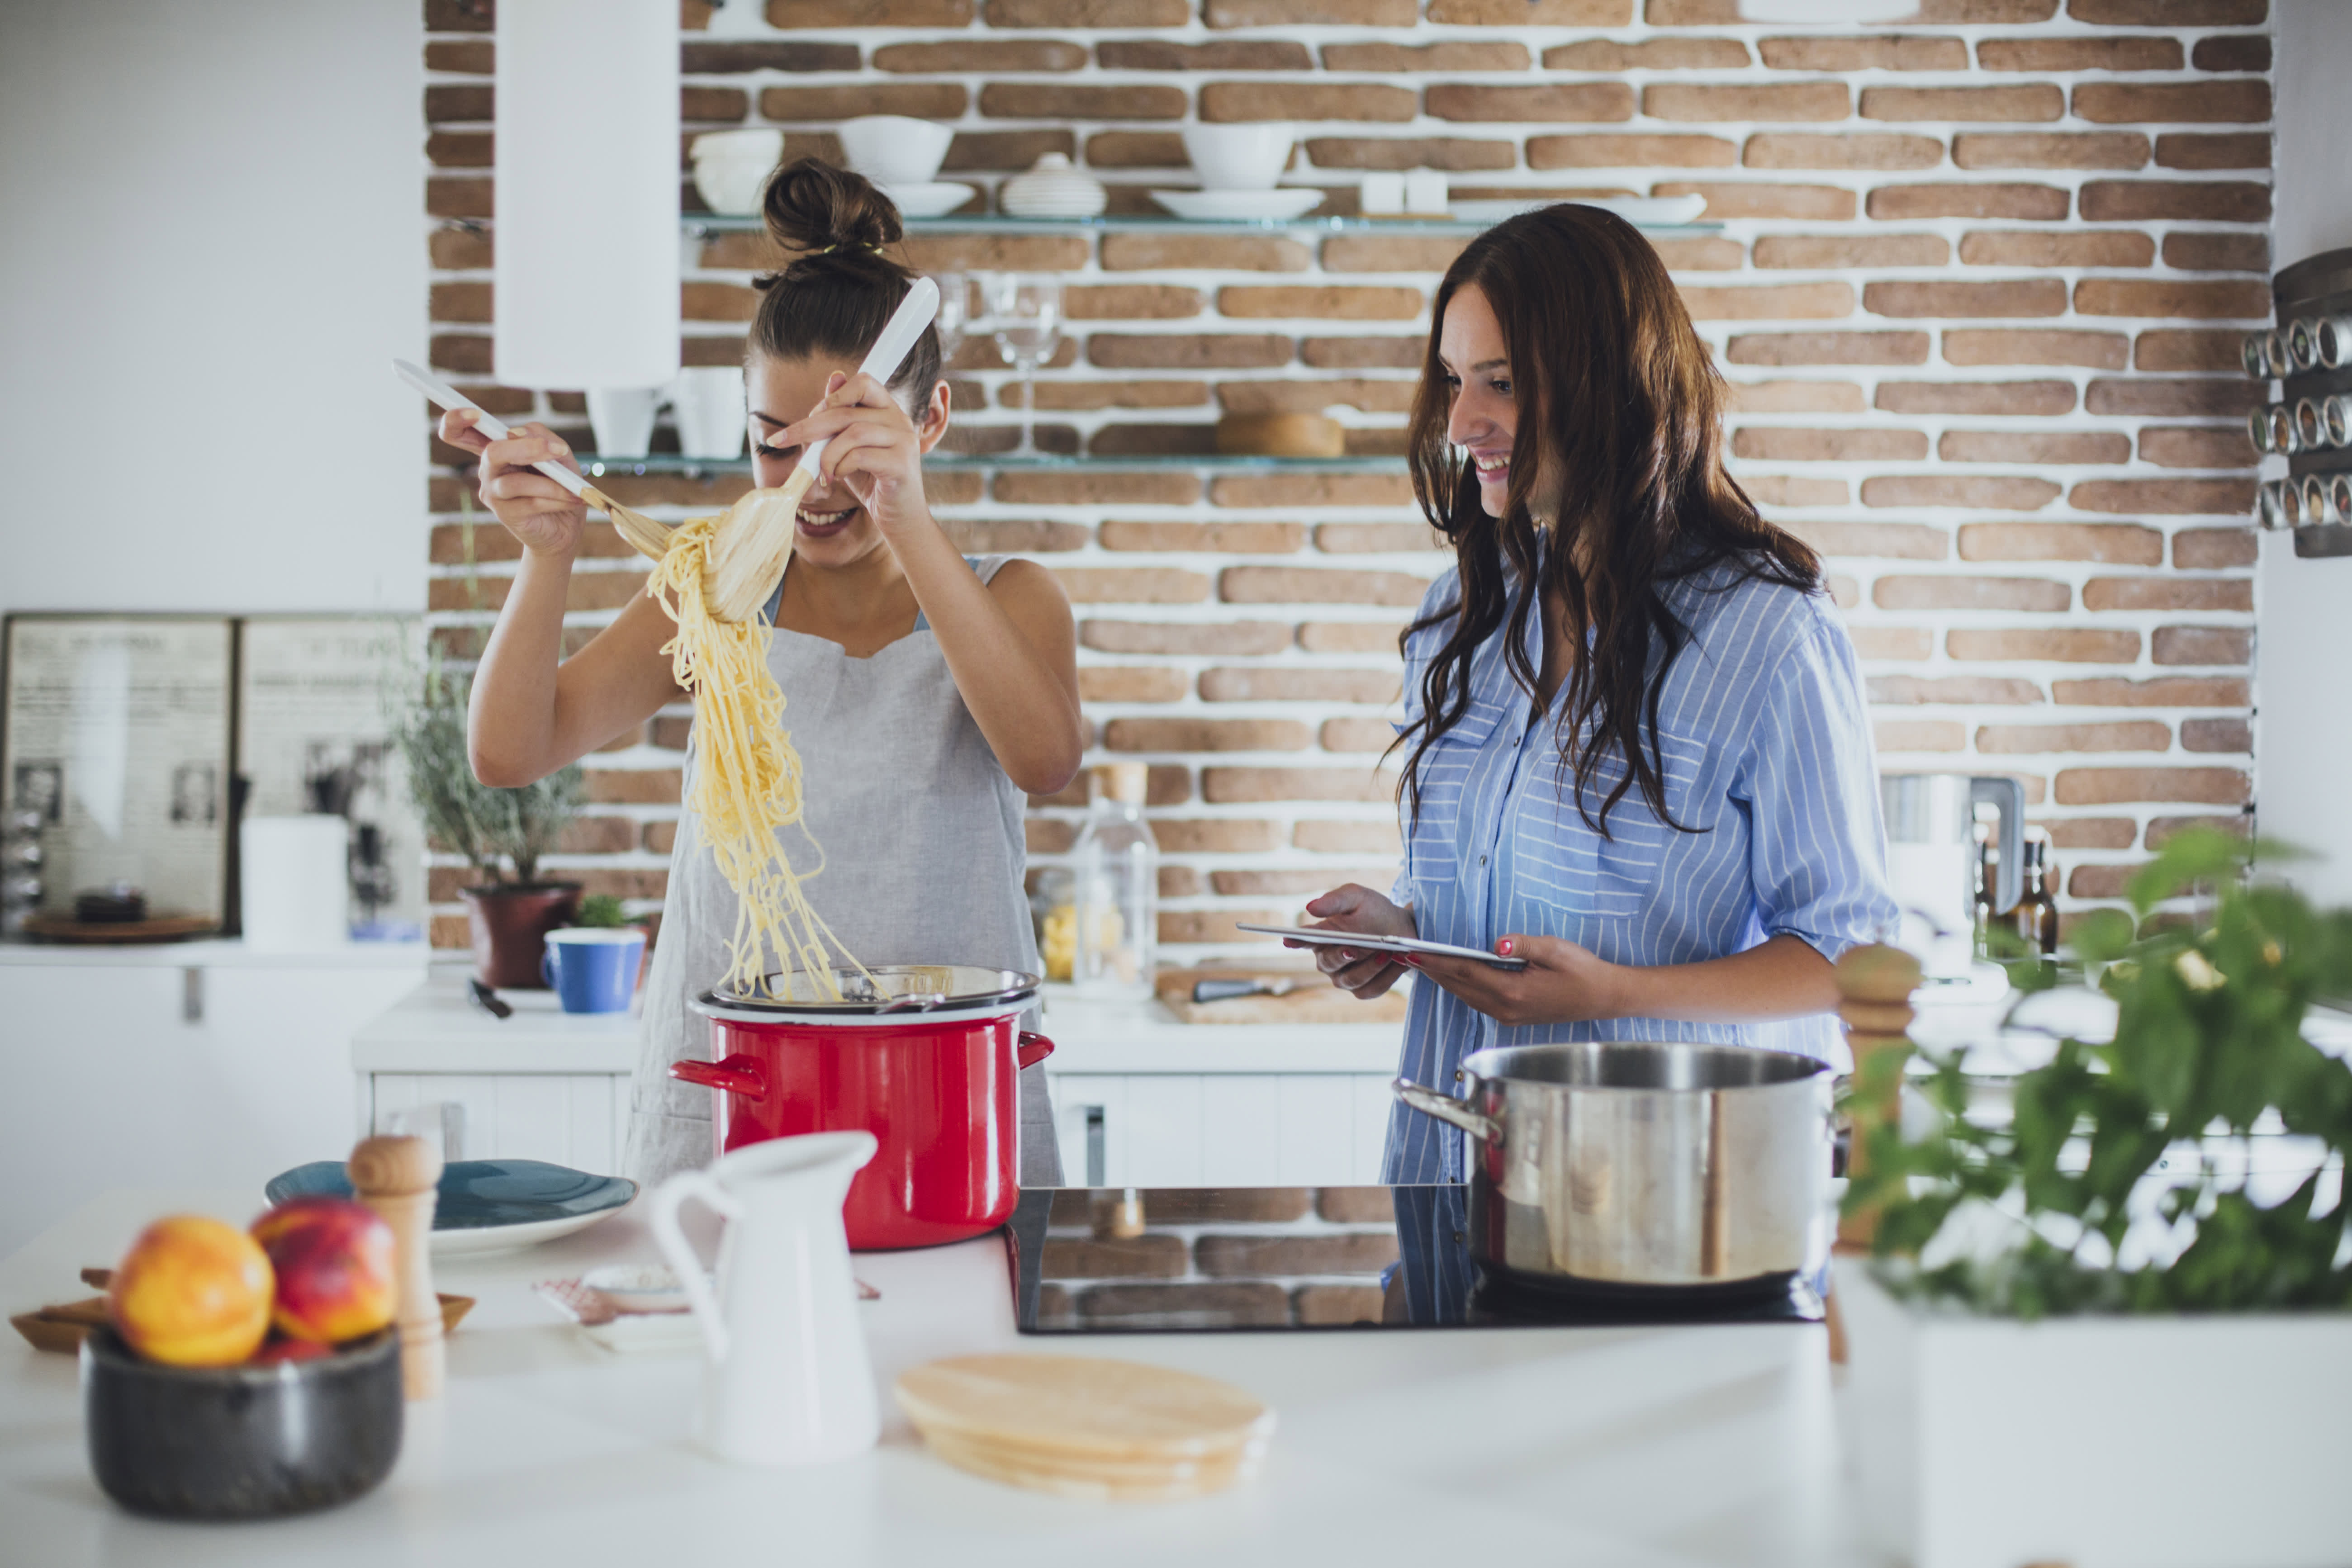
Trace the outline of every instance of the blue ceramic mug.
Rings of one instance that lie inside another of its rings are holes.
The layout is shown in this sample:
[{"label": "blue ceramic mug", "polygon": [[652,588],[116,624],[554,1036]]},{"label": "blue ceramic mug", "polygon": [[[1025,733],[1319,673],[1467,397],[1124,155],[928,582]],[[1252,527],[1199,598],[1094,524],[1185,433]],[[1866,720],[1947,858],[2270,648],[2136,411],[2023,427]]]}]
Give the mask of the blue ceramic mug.
[{"label": "blue ceramic mug", "polygon": [[628,1011],[635,988],[646,936],[642,929],[624,928],[563,928],[549,932],[541,963],[542,979],[557,993],[562,1011],[572,1014],[610,1014]]}]

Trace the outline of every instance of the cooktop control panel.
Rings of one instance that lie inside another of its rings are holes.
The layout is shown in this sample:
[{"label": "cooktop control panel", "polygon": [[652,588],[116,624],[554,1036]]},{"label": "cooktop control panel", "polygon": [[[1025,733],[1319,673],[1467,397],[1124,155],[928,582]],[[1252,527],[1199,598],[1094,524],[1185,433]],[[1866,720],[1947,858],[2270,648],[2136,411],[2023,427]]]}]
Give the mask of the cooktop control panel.
[{"label": "cooktop control panel", "polygon": [[1821,1321],[1821,1297],[1807,1280],[1775,1280],[1748,1289],[1568,1289],[1489,1277],[1469,1255],[1465,1186],[1380,1186],[1311,1188],[1066,1188],[1026,1191],[1008,1231],[1021,1331],[1034,1334],[1454,1328],[1475,1326],[1630,1326],[1681,1322]]}]

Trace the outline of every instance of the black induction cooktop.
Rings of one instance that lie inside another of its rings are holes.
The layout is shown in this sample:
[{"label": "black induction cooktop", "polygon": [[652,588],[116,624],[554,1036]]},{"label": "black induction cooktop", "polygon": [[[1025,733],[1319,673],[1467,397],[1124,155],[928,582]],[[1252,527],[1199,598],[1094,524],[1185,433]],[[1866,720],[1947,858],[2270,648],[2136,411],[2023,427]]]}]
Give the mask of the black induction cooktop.
[{"label": "black induction cooktop", "polygon": [[1744,1288],[1573,1289],[1484,1269],[1468,1254],[1465,1188],[1458,1184],[1355,1187],[1053,1189],[1026,1191],[1008,1228],[1021,1331],[1038,1335],[1224,1331],[1282,1331],[1527,1326],[1643,1326],[1675,1323],[1820,1322],[1824,1313],[1817,1291],[1804,1279],[1780,1279]]}]

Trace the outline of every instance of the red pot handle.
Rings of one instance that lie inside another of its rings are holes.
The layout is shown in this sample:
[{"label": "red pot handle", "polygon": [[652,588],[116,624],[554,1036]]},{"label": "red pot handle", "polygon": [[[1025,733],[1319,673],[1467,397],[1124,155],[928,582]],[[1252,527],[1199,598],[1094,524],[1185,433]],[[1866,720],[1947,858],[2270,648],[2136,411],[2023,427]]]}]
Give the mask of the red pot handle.
[{"label": "red pot handle", "polygon": [[1019,1068],[1025,1068],[1035,1065],[1053,1054],[1055,1047],[1055,1043],[1043,1034],[1022,1030],[1017,1036],[1016,1047],[1016,1058]]},{"label": "red pot handle", "polygon": [[671,1063],[668,1075],[677,1079],[731,1093],[754,1102],[764,1100],[768,1093],[767,1079],[758,1058],[739,1053],[715,1063],[686,1058]]}]

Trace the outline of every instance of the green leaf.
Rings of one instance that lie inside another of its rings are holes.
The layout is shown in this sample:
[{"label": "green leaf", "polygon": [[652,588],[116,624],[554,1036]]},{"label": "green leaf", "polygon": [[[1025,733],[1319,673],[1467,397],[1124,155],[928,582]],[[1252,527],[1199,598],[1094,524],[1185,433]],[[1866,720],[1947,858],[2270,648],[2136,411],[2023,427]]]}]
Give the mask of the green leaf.
[{"label": "green leaf", "polygon": [[2074,924],[2068,936],[2074,952],[2088,963],[2109,963],[2125,953],[2133,943],[2136,928],[2132,918],[2114,909],[2095,909],[2084,912]]}]

